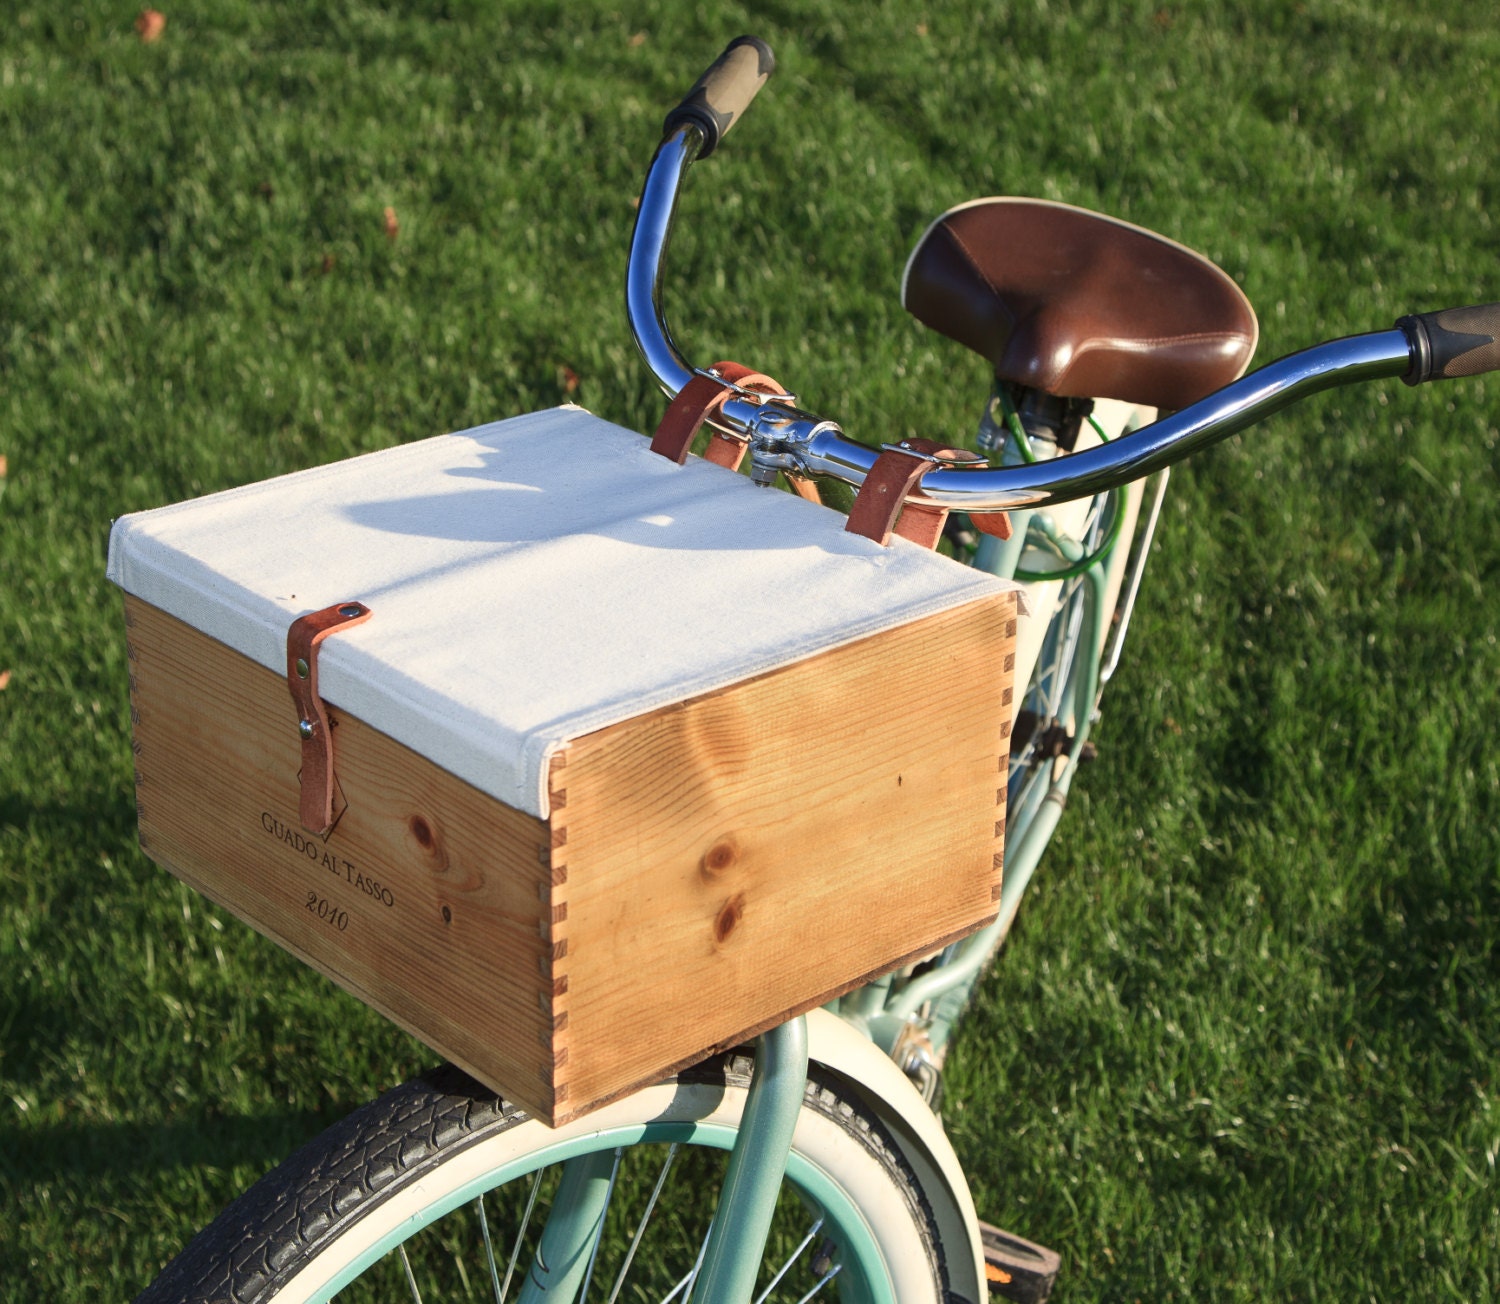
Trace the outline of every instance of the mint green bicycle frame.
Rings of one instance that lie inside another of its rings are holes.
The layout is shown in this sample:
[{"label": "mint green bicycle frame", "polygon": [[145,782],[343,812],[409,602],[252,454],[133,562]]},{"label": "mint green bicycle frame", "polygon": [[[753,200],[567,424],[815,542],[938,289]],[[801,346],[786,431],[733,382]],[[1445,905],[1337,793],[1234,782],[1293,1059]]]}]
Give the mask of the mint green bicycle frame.
[{"label": "mint green bicycle frame", "polygon": [[[1010,511],[1014,534],[1005,546],[984,542],[975,563],[1000,576],[1015,577],[1027,544],[1039,541],[1063,558],[1079,592],[1061,599],[1057,609],[1067,621],[1074,597],[1081,603],[1080,626],[1058,717],[1073,721],[1062,764],[1009,810],[1003,892],[996,922],[952,949],[920,976],[881,979],[834,1002],[830,1008],[889,1052],[905,1026],[918,1019],[937,1048],[946,1041],[1057,825],[1091,729],[1100,676],[1110,562],[1118,537],[1088,554],[1082,541],[1059,538],[1040,509],[1075,498],[1123,493],[1125,483],[1154,473],[1308,393],[1349,381],[1401,375],[1411,367],[1414,346],[1404,328],[1327,344],[1280,361],[1141,431],[1127,451],[1100,447],[1068,457],[1066,467],[1015,464],[978,473],[936,468],[923,483],[923,494],[950,510]],[[711,1234],[712,1274],[700,1278],[695,1293],[716,1303],[749,1299],[762,1254],[770,1204],[787,1168],[792,1128],[806,1088],[806,1054],[798,1071],[791,1023],[760,1038],[746,1119],[734,1141],[729,1171]],[[674,113],[645,182],[627,272],[627,308],[636,344],[666,393],[677,394],[694,374],[672,344],[660,307],[660,271],[682,178],[694,159],[712,148],[764,79],[763,71],[735,92],[740,101],[714,115]],[[836,425],[797,408],[790,397],[781,405],[736,390],[722,405],[718,419],[750,443],[752,480],[770,486],[781,472],[806,477],[826,474],[858,485],[873,464],[875,452],[845,439]],[[579,1255],[593,1233],[587,1195],[600,1173],[570,1168],[563,1179],[583,1211],[561,1223],[553,1253]],[[1020,462],[1033,463],[1028,445],[1013,449]]]},{"label": "mint green bicycle frame", "polygon": [[[902,1028],[931,1004],[925,1020],[936,1046],[946,1043],[1058,823],[1090,729],[1104,643],[1102,621],[1113,546],[1098,549],[1076,581],[1082,590],[1078,643],[1061,696],[1060,714],[1077,722],[1064,765],[1048,784],[1038,784],[1009,819],[1003,893],[996,921],[944,953],[939,963],[921,976],[898,984],[889,976],[850,993],[829,1007],[889,1052]],[[775,1203],[788,1168],[793,1132],[807,1082],[807,1038],[805,1020],[798,1018],[761,1036],[756,1045],[756,1065],[741,1126],[733,1139],[728,1169],[693,1294],[711,1302],[751,1300]],[[573,1300],[585,1280],[612,1182],[610,1153],[598,1151],[568,1159],[539,1252],[520,1298],[523,1304]],[[1024,511],[1013,516],[1014,534],[1005,545],[982,547],[974,563],[1001,576],[1014,577],[1027,544],[1044,541],[1067,562],[1084,558],[1084,543],[1056,535],[1043,514]],[[854,1297],[876,1301],[880,1271],[877,1249],[854,1242],[844,1246]],[[1069,618],[1071,596],[1065,595],[1058,603],[1058,624]],[[790,1173],[807,1190],[809,1173]]]}]

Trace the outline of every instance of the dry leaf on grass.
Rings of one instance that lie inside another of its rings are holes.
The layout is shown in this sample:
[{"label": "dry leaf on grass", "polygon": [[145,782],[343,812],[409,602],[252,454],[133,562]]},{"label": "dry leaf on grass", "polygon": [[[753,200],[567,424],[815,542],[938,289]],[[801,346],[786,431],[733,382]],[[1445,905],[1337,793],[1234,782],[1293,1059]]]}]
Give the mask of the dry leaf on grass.
[{"label": "dry leaf on grass", "polygon": [[391,206],[385,206],[383,214],[383,227],[384,233],[388,239],[393,240],[397,238],[400,229],[396,210]]},{"label": "dry leaf on grass", "polygon": [[166,18],[161,12],[153,9],[146,9],[141,12],[135,22],[135,27],[141,40],[146,43],[154,42],[162,36],[166,23]]},{"label": "dry leaf on grass", "polygon": [[0,691],[5,690],[8,686],[11,679],[12,672],[8,669],[0,672]]}]

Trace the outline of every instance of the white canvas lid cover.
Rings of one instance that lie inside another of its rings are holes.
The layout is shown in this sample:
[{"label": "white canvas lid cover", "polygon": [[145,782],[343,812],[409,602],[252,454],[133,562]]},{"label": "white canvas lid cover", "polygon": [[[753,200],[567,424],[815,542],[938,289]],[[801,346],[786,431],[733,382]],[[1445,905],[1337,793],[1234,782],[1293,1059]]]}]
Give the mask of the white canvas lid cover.
[{"label": "white canvas lid cover", "polygon": [[[283,675],[287,630],[297,616],[355,598],[374,610],[368,623],[332,635],[319,649],[321,695],[509,806],[546,818],[548,758],[575,737],[1014,586],[898,539],[888,549],[843,531],[843,517],[793,495],[756,489],[746,478],[693,457],[682,468],[651,452],[642,437],[570,405],[438,437],[119,519],[111,533],[107,575],[122,588]],[[892,666],[893,675],[921,674],[923,668]]]}]

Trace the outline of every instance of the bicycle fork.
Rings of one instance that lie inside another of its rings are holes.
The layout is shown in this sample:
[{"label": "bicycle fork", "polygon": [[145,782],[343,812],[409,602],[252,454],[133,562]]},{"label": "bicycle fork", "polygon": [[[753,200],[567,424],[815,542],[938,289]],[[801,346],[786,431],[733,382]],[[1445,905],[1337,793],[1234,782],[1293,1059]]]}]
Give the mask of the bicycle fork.
[{"label": "bicycle fork", "polygon": [[[752,1297],[807,1082],[808,1038],[805,1017],[799,1017],[762,1035],[757,1041],[755,1067],[715,1213],[704,1247],[680,1298],[711,1304],[748,1304]],[[520,1298],[522,1304],[573,1304],[588,1287],[619,1165],[618,1151],[580,1155],[566,1162],[550,1216]]]}]

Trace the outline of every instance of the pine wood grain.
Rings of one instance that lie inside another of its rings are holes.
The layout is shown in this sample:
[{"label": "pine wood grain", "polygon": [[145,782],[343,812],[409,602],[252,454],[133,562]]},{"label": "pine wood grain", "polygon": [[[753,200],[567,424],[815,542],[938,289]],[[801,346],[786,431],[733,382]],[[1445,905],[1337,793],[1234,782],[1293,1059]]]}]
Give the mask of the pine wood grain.
[{"label": "pine wood grain", "polygon": [[554,815],[554,941],[566,945],[567,1019],[555,1042],[567,1111],[585,1109],[640,1083],[639,1065],[673,1066],[729,1044],[972,931],[995,917],[1001,872],[1011,659],[1016,625],[1015,596],[1004,593],[888,632],[711,695],[600,731],[573,744],[551,782],[563,801]]},{"label": "pine wood grain", "polygon": [[549,779],[554,814],[545,823],[492,799],[332,704],[339,818],[325,839],[298,824],[296,715],[284,679],[145,603],[126,597],[141,843],[154,860],[546,1122],[561,1122],[961,937],[994,918],[999,894],[1016,607],[1013,594],[999,594],[581,738],[555,759]]},{"label": "pine wood grain", "polygon": [[[544,978],[543,920],[550,891],[549,832],[543,821],[503,806],[333,705],[336,779],[347,806],[326,840],[305,832],[298,822],[299,739],[286,680],[147,604],[126,597],[141,843],[150,857],[474,1074],[545,1117],[552,1109],[550,992]],[[336,922],[318,917],[322,901]]]}]

